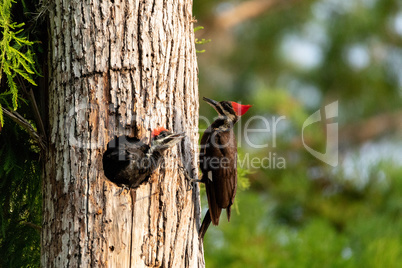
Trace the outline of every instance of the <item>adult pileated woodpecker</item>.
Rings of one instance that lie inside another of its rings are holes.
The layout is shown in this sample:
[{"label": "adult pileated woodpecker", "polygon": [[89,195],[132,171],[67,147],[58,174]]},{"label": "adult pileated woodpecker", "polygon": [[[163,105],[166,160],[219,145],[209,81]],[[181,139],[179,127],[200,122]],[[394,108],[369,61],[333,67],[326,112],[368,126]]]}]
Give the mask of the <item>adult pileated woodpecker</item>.
[{"label": "adult pileated woodpecker", "polygon": [[218,225],[221,212],[222,209],[226,208],[228,221],[230,221],[231,209],[235,197],[237,185],[237,144],[233,129],[234,124],[238,121],[240,117],[247,112],[251,105],[242,105],[235,102],[225,101],[218,102],[204,97],[203,99],[209,104],[218,112],[219,116],[207,129],[204,133],[201,140],[200,161],[200,166],[202,173],[202,177],[201,182],[205,183],[208,200],[209,209],[206,214],[199,232],[200,239],[202,240],[211,222],[215,225]]},{"label": "adult pileated woodpecker", "polygon": [[184,137],[184,133],[174,134],[162,127],[160,127],[153,130],[151,136],[151,141],[150,146],[139,140],[138,139],[125,136],[114,137],[107,145],[107,149],[103,156],[103,165],[104,173],[108,179],[117,184],[127,186],[130,188],[137,188],[142,183],[147,180],[152,173],[160,164],[163,159],[163,152],[178,143]]}]

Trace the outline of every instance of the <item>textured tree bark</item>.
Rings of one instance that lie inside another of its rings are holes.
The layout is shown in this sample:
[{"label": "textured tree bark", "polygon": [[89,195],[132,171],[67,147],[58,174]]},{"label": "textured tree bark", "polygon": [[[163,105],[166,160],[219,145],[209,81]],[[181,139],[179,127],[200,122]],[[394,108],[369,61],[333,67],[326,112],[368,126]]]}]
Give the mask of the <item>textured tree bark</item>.
[{"label": "textured tree bark", "polygon": [[[192,0],[149,1],[93,0],[54,0],[50,6],[49,119],[50,133],[45,170],[43,195],[42,267],[204,267],[203,253],[197,237],[200,220],[199,192],[197,187],[192,191],[187,191],[185,178],[178,169],[179,164],[185,166],[197,177],[198,127],[198,97],[197,72],[192,13]],[[125,190],[119,195],[120,188],[106,179],[102,170],[102,155],[109,140],[115,135],[129,135],[141,138],[150,136],[150,130],[160,125],[174,132],[186,131],[187,136],[184,141],[165,153],[165,166],[153,174],[150,181],[131,193]]]}]

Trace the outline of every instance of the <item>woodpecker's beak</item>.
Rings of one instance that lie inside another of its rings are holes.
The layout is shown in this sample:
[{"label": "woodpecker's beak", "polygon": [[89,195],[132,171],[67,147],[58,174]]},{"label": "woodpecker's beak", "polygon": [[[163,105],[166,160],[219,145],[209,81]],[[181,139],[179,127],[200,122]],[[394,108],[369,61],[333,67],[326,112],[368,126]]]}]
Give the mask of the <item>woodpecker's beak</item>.
[{"label": "woodpecker's beak", "polygon": [[218,104],[218,102],[214,100],[204,97],[203,96],[203,100],[207,102],[209,104],[216,110],[216,108]]},{"label": "woodpecker's beak", "polygon": [[169,138],[174,139],[180,140],[185,137],[185,132],[181,132],[183,133],[174,134],[170,135]]},{"label": "woodpecker's beak", "polygon": [[183,132],[181,133],[176,133],[178,134],[173,133],[169,133],[161,142],[161,144],[164,148],[168,148],[173,146],[180,142],[185,136],[185,133]]}]

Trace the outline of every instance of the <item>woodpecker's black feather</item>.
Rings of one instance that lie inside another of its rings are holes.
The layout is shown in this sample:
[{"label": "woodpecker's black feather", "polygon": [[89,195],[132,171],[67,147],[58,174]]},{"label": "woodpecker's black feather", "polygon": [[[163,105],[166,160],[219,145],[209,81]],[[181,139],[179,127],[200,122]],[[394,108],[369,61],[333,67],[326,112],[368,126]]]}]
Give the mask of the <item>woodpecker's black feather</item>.
[{"label": "woodpecker's black feather", "polygon": [[108,143],[106,151],[103,156],[103,167],[105,176],[111,181],[119,185],[125,185],[131,188],[136,188],[149,179],[150,175],[156,170],[163,160],[163,152],[176,144],[184,137],[184,133],[176,134],[171,133],[163,129],[162,131],[159,129],[152,138],[150,145],[146,144],[140,140],[126,136],[115,137]]}]

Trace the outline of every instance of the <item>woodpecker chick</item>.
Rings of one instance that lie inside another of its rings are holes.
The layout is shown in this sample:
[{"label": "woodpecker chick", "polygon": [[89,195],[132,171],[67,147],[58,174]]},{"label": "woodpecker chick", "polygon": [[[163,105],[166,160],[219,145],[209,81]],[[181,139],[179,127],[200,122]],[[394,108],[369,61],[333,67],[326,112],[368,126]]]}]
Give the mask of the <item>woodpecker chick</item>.
[{"label": "woodpecker chick", "polygon": [[135,188],[139,187],[141,183],[148,180],[150,176],[159,166],[163,159],[163,152],[177,144],[184,137],[184,133],[174,134],[162,127],[160,127],[153,130],[151,136],[151,141],[149,145],[140,140],[126,136],[116,136],[108,143],[106,151],[103,156],[103,167],[105,176],[111,181],[119,185],[127,186],[130,188]]},{"label": "woodpecker chick", "polygon": [[215,225],[219,225],[219,219],[222,209],[226,209],[228,221],[230,221],[231,209],[235,197],[237,186],[237,144],[233,129],[234,124],[247,112],[251,105],[242,105],[235,102],[227,101],[218,102],[204,97],[203,100],[209,104],[218,112],[219,116],[207,129],[204,133],[201,140],[200,159],[200,168],[202,172],[202,177],[201,182],[205,183],[209,209],[206,214],[199,232],[200,239],[202,240],[211,222]]}]

